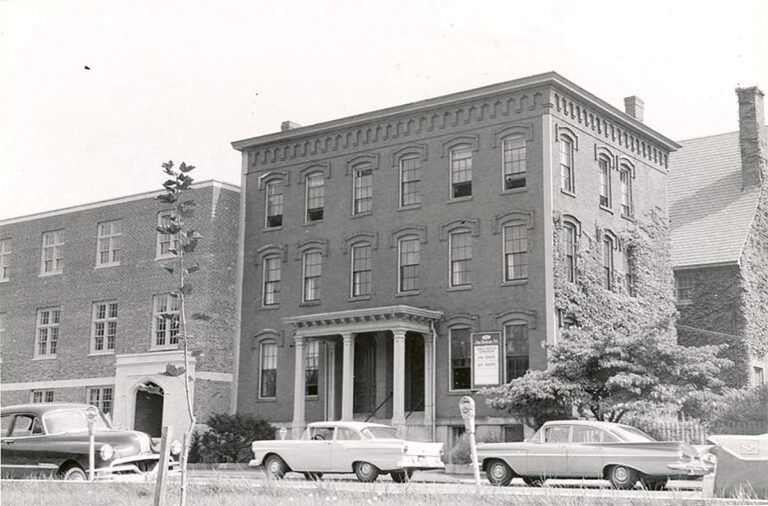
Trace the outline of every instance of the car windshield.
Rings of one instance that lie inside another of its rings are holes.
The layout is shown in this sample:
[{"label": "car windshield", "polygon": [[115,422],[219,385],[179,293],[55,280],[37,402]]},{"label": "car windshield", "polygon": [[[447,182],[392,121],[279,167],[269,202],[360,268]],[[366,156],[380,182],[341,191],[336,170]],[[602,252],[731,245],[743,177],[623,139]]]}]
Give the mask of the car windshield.
[{"label": "car windshield", "polygon": [[626,442],[652,442],[657,440],[642,431],[636,428],[629,426],[619,426],[617,427],[610,427],[610,432],[618,436],[621,441]]},{"label": "car windshield", "polygon": [[[84,409],[69,409],[54,411],[47,413],[43,416],[44,424],[47,430],[48,434],[53,434],[62,433],[83,431],[88,429],[86,414]],[[94,429],[109,429],[109,426],[100,413],[96,419],[94,425]]]},{"label": "car windshield", "polygon": [[364,437],[368,439],[397,439],[397,432],[396,428],[392,427],[367,427],[361,430],[361,432]]}]

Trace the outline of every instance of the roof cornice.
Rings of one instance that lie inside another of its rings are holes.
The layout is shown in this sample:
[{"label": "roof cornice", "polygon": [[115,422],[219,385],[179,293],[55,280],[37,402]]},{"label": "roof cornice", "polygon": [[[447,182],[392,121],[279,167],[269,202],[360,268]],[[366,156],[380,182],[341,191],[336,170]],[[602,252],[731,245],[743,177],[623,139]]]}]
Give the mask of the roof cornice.
[{"label": "roof cornice", "polygon": [[287,140],[295,140],[340,129],[393,118],[397,116],[431,109],[508,92],[519,91],[538,86],[550,85],[577,97],[586,103],[600,110],[612,119],[627,125],[627,127],[652,139],[671,151],[678,149],[680,145],[577,85],[553,71],[532,76],[432,98],[311,125],[235,141],[231,143],[234,149],[241,151],[255,147]]}]

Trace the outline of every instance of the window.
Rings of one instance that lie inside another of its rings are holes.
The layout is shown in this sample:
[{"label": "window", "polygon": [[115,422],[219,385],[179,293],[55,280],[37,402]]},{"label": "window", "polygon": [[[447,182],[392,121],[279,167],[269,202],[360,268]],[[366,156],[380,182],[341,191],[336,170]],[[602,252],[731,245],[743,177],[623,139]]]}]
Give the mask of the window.
[{"label": "window", "polygon": [[352,247],[352,297],[370,295],[372,291],[372,269],[371,244],[360,244]]},{"label": "window", "polygon": [[92,321],[92,352],[103,352],[114,351],[117,331],[118,303],[115,300],[114,301],[98,302],[93,304]]},{"label": "window", "polygon": [[598,162],[600,173],[600,184],[599,205],[603,207],[610,208],[611,204],[610,171],[610,166],[608,160],[604,158],[600,158]]},{"label": "window", "polygon": [[306,341],[305,358],[305,396],[318,396],[319,373],[320,341],[316,339],[310,339]]},{"label": "window", "polygon": [[528,275],[527,268],[527,233],[525,224],[521,223],[506,225],[503,230],[504,236],[504,256],[505,260],[504,271],[504,281],[509,281],[527,279]]},{"label": "window", "polygon": [[121,252],[121,220],[115,220],[106,222],[99,223],[97,227],[97,266],[119,265]]},{"label": "window", "polygon": [[54,402],[54,390],[32,390],[32,403],[50,403]]},{"label": "window", "polygon": [[[35,435],[41,435],[45,433],[39,419],[29,415],[16,415],[10,432],[9,437],[23,437]],[[34,390],[33,393],[33,402],[44,402],[43,398],[39,401],[34,401]],[[53,392],[51,390],[51,401],[46,402],[52,402],[53,398],[52,396]]]},{"label": "window", "polygon": [[573,142],[568,138],[561,136],[560,139],[560,156],[561,178],[561,189],[567,192],[573,193],[575,190],[573,164]]},{"label": "window", "polygon": [[113,387],[90,387],[88,390],[88,403],[100,409],[105,414],[111,414],[113,405]]},{"label": "window", "polygon": [[568,443],[570,432],[570,426],[563,426],[555,425],[546,428],[544,434],[544,443]]},{"label": "window", "polygon": [[179,299],[176,295],[170,294],[154,295],[153,314],[153,321],[154,325],[153,332],[154,336],[153,347],[174,347],[178,344],[180,327],[180,312]]},{"label": "window", "polygon": [[507,190],[524,187],[526,186],[526,142],[524,136],[514,136],[506,138],[502,142],[502,161],[504,189]]},{"label": "window", "polygon": [[566,278],[568,282],[575,282],[576,278],[577,258],[577,240],[576,227],[571,223],[563,223],[563,240],[564,256],[566,272]]},{"label": "window", "polygon": [[605,432],[597,428],[585,426],[574,426],[573,429],[572,439],[573,443],[599,443],[603,442]]},{"label": "window", "polygon": [[614,242],[611,236],[606,235],[603,239],[603,287],[612,291],[614,275],[614,261],[613,254]]},{"label": "window", "polygon": [[63,272],[63,248],[64,240],[63,236],[64,230],[57,230],[43,233],[42,259],[41,270],[41,274],[57,274]]},{"label": "window", "polygon": [[631,217],[633,213],[631,178],[631,170],[626,167],[622,167],[620,174],[621,210],[622,216]]},{"label": "window", "polygon": [[361,434],[353,429],[349,428],[341,427],[336,427],[336,441],[343,440],[362,440]]},{"label": "window", "polygon": [[4,239],[0,241],[0,281],[8,281],[10,278],[10,265],[11,243],[11,239]]},{"label": "window", "polygon": [[505,381],[508,382],[516,378],[524,376],[529,368],[529,347],[527,330],[528,326],[526,322],[520,323],[512,323],[504,326],[505,348]]},{"label": "window", "polygon": [[400,206],[405,206],[417,204],[421,202],[420,188],[421,158],[418,156],[411,156],[400,159]]},{"label": "window", "polygon": [[37,343],[36,350],[36,356],[49,356],[54,357],[56,354],[59,335],[59,328],[61,312],[59,307],[38,310],[37,318],[36,339]]},{"label": "window", "polygon": [[624,288],[629,295],[634,296],[635,294],[635,283],[634,276],[632,272],[631,257],[631,253],[630,249],[625,247],[622,253],[622,270],[624,274]]},{"label": "window", "polygon": [[317,301],[320,299],[322,274],[322,253],[318,250],[311,250],[304,253],[303,258],[303,302]]},{"label": "window", "polygon": [[451,390],[466,390],[471,388],[471,354],[470,329],[466,328],[451,328],[449,332],[450,346]]},{"label": "window", "polygon": [[280,301],[281,262],[281,257],[273,255],[265,257],[263,263],[263,287],[262,300],[264,306],[278,305]]},{"label": "window", "polygon": [[407,237],[399,240],[399,277],[398,292],[404,292],[418,290],[418,274],[420,259],[420,240],[416,237]]},{"label": "window", "polygon": [[675,274],[676,296],[678,304],[690,304],[692,301],[692,297],[695,285],[694,278],[691,272],[680,272]]},{"label": "window", "polygon": [[266,192],[266,209],[265,213],[266,219],[265,227],[268,228],[282,227],[283,215],[283,189],[281,181],[273,181],[266,184],[265,190]]},{"label": "window", "polygon": [[260,349],[260,379],[259,398],[276,398],[276,392],[277,356],[277,344],[273,342],[266,342],[261,344]]},{"label": "window", "polygon": [[454,287],[471,285],[471,262],[472,258],[471,235],[470,231],[460,231],[451,233],[449,237],[450,247],[450,286]]},{"label": "window", "polygon": [[173,212],[165,212],[158,215],[157,253],[156,254],[157,258],[167,258],[176,256],[179,246],[179,237],[178,232],[174,233],[167,233],[164,231],[169,229],[174,230],[178,228],[178,220]]},{"label": "window", "polygon": [[324,215],[324,177],[322,173],[316,172],[306,176],[306,222],[313,222],[322,220]]},{"label": "window", "polygon": [[763,367],[757,366],[753,366],[752,382],[752,386],[757,386],[766,384],[765,383],[764,371]]},{"label": "window", "polygon": [[504,442],[525,442],[524,429],[525,425],[521,424],[514,424],[510,425],[504,425]]},{"label": "window", "polygon": [[462,145],[454,148],[450,151],[451,179],[451,198],[457,198],[472,196],[472,151],[470,146],[466,145]]},{"label": "window", "polygon": [[367,163],[361,167],[354,170],[353,197],[353,214],[357,215],[371,212],[372,208],[372,169]]}]

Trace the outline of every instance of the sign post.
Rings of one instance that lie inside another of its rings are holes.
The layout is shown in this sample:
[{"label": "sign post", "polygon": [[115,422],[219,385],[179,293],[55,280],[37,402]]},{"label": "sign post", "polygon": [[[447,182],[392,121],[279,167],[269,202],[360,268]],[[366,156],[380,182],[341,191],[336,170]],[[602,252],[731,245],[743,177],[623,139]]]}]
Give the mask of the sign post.
[{"label": "sign post", "polygon": [[466,431],[469,436],[471,458],[476,487],[476,491],[480,494],[480,477],[478,460],[475,437],[475,402],[470,396],[463,396],[460,400],[459,405],[460,411],[465,425]]},{"label": "sign post", "polygon": [[94,406],[89,406],[86,410],[86,419],[89,436],[89,472],[88,477],[89,481],[93,481],[95,476],[95,432],[94,425],[99,413],[98,409]]},{"label": "sign post", "polygon": [[173,426],[163,426],[162,431],[160,451],[157,470],[157,478],[153,506],[161,506],[165,504],[165,496],[167,476],[170,454],[171,441],[173,430]]}]

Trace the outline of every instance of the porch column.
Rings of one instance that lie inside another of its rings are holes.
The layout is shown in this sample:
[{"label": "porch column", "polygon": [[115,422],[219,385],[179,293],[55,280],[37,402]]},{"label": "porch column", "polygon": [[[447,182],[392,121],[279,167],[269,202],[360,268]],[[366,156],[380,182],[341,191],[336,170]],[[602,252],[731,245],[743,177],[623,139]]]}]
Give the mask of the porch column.
[{"label": "porch column", "polygon": [[434,373],[432,360],[435,343],[433,333],[423,333],[424,347],[424,424],[429,426],[434,418],[434,390],[433,386],[434,378]]},{"label": "porch column", "polygon": [[292,428],[292,439],[299,439],[303,432],[305,424],[305,336],[298,334],[294,336],[295,350],[295,365],[294,388],[294,402]]},{"label": "porch column", "polygon": [[404,402],[405,386],[404,375],[405,377],[405,329],[393,329],[394,342],[393,365],[393,401],[392,424],[398,429],[398,433],[403,436],[402,429],[405,424]]},{"label": "porch column", "polygon": [[349,421],[353,420],[353,406],[354,384],[354,347],[355,333],[342,333],[343,343],[343,367],[342,390],[342,407],[341,420]]}]

